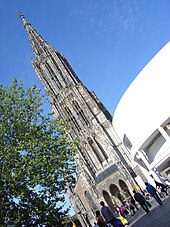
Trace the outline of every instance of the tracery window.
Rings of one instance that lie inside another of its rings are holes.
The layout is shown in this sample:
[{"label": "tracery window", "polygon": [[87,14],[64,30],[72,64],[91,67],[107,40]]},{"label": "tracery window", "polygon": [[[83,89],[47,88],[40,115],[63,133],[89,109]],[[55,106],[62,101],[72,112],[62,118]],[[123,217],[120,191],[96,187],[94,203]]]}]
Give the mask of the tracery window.
[{"label": "tracery window", "polygon": [[49,64],[50,63],[46,62],[45,65],[47,69],[51,76],[52,80],[54,80],[55,83],[60,90],[62,87],[60,82],[55,74],[53,70]]},{"label": "tracery window", "polygon": [[73,101],[73,106],[77,115],[79,118],[80,119],[82,119],[85,124],[88,125],[89,123],[84,113],[84,112],[80,107],[76,100]]},{"label": "tracery window", "polygon": [[95,137],[94,140],[101,151],[106,160],[108,159],[108,155],[107,154],[100,143],[100,142],[97,141]]},{"label": "tracery window", "polygon": [[81,129],[76,119],[73,115],[71,111],[68,107],[65,107],[65,111],[66,113],[69,117],[69,119],[74,126],[77,130],[78,131],[82,130]]},{"label": "tracery window", "polygon": [[55,59],[53,58],[51,58],[52,61],[55,67],[60,75],[60,76],[65,83],[66,83],[66,79],[62,72],[61,71],[61,70],[58,65]]},{"label": "tracery window", "polygon": [[97,147],[93,141],[89,136],[87,139],[87,140],[89,144],[96,156],[99,162],[101,163],[105,160],[104,159],[100,153],[99,149]]},{"label": "tracery window", "polygon": [[87,191],[86,190],[84,194],[86,199],[88,203],[90,208],[91,208],[93,212],[94,214],[96,209],[97,211],[97,207],[95,203],[91,194],[89,194],[91,193]]}]

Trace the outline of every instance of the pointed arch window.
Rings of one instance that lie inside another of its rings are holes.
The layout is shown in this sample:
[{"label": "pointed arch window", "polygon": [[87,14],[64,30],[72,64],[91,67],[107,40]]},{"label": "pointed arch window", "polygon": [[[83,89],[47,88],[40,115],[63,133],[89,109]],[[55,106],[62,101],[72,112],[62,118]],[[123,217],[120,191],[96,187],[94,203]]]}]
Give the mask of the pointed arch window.
[{"label": "pointed arch window", "polygon": [[48,86],[46,86],[51,97],[51,94],[55,96],[54,89],[53,90],[50,84],[45,76],[43,76],[43,79],[47,85]]},{"label": "pointed arch window", "polygon": [[108,159],[108,156],[100,143],[100,142],[97,141],[95,137],[94,140],[101,151],[106,160]]},{"label": "pointed arch window", "polygon": [[87,139],[87,140],[90,146],[95,154],[97,158],[100,163],[103,163],[104,159],[100,153],[98,149],[93,141],[89,136]]},{"label": "pointed arch window", "polygon": [[73,115],[71,111],[68,107],[65,107],[65,111],[66,113],[69,117],[69,119],[74,126],[77,130],[78,131],[82,130],[81,129],[76,119]]},{"label": "pointed arch window", "polygon": [[49,64],[50,63],[46,62],[45,65],[52,79],[60,90],[62,87],[61,83],[60,82],[55,74],[53,70]]},{"label": "pointed arch window", "polygon": [[79,118],[80,119],[82,119],[85,124],[88,125],[89,123],[84,113],[84,112],[80,107],[76,100],[73,101],[73,106],[75,110],[77,115]]},{"label": "pointed arch window", "polygon": [[97,211],[97,206],[95,202],[94,203],[94,198],[93,197],[89,191],[85,191],[85,193],[84,194],[86,199],[88,203],[90,208],[91,208],[93,212],[94,214],[96,209]]},{"label": "pointed arch window", "polygon": [[55,59],[53,57],[51,58],[52,62],[60,75],[60,76],[65,83],[66,83],[66,79],[62,72],[61,71]]}]

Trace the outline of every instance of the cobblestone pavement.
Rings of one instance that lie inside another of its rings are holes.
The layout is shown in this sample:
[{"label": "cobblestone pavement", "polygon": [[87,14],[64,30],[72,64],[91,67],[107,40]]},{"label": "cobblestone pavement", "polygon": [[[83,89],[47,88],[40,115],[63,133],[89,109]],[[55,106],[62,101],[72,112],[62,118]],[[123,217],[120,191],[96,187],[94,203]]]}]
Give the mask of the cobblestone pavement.
[{"label": "cobblestone pavement", "polygon": [[156,201],[152,199],[151,202],[152,206],[150,210],[152,211],[148,214],[141,208],[139,209],[135,215],[131,217],[129,215],[128,219],[130,223],[129,227],[170,227],[170,197],[168,197],[165,201],[162,206],[159,206],[156,202]]}]

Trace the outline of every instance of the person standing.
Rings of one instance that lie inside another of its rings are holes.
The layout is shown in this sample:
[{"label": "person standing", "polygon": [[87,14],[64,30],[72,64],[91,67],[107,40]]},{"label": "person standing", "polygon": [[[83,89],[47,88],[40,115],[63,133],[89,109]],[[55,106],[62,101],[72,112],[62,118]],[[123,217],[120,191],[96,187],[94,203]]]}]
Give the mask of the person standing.
[{"label": "person standing", "polygon": [[167,186],[162,183],[159,182],[155,180],[156,189],[159,190],[160,188],[161,192],[163,192],[167,195],[168,195],[167,190]]},{"label": "person standing", "polygon": [[107,223],[109,223],[115,227],[124,227],[124,226],[120,220],[114,217],[113,213],[109,207],[105,205],[103,201],[101,201],[100,204],[102,206],[101,211],[102,214]]},{"label": "person standing", "polygon": [[121,207],[119,209],[120,215],[125,218],[126,214],[125,216],[125,211],[123,205],[121,205]]},{"label": "person standing", "polygon": [[140,205],[146,213],[149,213],[150,211],[146,203],[146,201],[144,197],[141,193],[137,192],[134,190],[133,189],[134,197],[134,198]]},{"label": "person standing", "polygon": [[134,198],[131,198],[131,201],[130,201],[132,205],[137,209],[135,210],[139,210],[138,206],[135,201]]},{"label": "person standing", "polygon": [[135,213],[136,215],[135,207],[131,202],[129,205],[129,207],[131,215],[132,217]]},{"label": "person standing", "polygon": [[100,212],[98,209],[96,212],[96,217],[97,225],[100,227],[106,227],[106,223],[104,219],[100,213]]},{"label": "person standing", "polygon": [[163,204],[163,203],[159,197],[157,193],[157,191],[152,185],[147,182],[145,182],[146,188],[149,193],[157,202],[160,206]]}]

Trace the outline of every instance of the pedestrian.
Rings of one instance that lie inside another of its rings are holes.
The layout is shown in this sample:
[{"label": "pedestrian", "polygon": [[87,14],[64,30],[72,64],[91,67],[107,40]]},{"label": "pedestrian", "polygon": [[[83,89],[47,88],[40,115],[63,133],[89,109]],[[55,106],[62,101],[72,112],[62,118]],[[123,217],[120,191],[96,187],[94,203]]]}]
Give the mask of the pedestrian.
[{"label": "pedestrian", "polygon": [[126,217],[125,212],[123,205],[121,205],[121,207],[119,209],[120,215],[125,218]]},{"label": "pedestrian", "polygon": [[161,192],[163,192],[167,195],[168,195],[167,190],[167,186],[162,183],[159,182],[155,180],[156,189],[159,190],[160,188]]},{"label": "pedestrian", "polygon": [[129,207],[131,215],[132,217],[135,213],[136,215],[135,207],[131,202],[129,205]]},{"label": "pedestrian", "polygon": [[131,198],[131,199],[130,203],[137,209],[135,210],[139,210],[138,206],[134,199],[135,198]]},{"label": "pedestrian", "polygon": [[115,210],[116,214],[116,218],[118,216],[120,216],[119,206],[116,206]]},{"label": "pedestrian", "polygon": [[[124,207],[125,207],[124,211],[126,209],[128,212],[129,215],[130,211],[130,202],[126,202]],[[126,214],[126,213],[125,212],[125,214]]]},{"label": "pedestrian", "polygon": [[102,206],[101,211],[102,214],[107,223],[109,223],[115,227],[124,227],[124,226],[120,220],[114,217],[113,213],[109,207],[105,205],[103,201],[101,201],[100,204]]},{"label": "pedestrian", "polygon": [[106,226],[106,222],[103,217],[100,213],[100,212],[98,209],[96,212],[96,217],[97,225],[100,227],[105,227]]},{"label": "pedestrian", "polygon": [[145,182],[146,188],[149,193],[157,202],[160,206],[163,204],[157,193],[157,191],[152,185],[147,182]]},{"label": "pedestrian", "polygon": [[125,216],[127,216],[129,213],[127,205],[124,201],[123,203],[123,207]]},{"label": "pedestrian", "polygon": [[133,189],[134,197],[134,198],[140,205],[146,213],[149,213],[150,211],[146,203],[146,201],[144,197],[141,193],[137,192],[134,190]]}]

